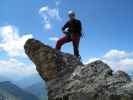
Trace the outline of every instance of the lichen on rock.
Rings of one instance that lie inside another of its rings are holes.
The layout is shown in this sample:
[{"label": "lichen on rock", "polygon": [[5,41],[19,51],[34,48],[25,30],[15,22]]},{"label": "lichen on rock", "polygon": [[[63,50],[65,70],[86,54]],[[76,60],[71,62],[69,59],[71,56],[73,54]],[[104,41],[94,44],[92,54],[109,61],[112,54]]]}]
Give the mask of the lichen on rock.
[{"label": "lichen on rock", "polygon": [[101,61],[95,61],[86,65],[83,65],[78,58],[70,54],[61,52],[57,50],[50,47],[50,46],[46,45],[39,41],[34,39],[29,39],[25,44],[24,48],[26,53],[36,66],[36,68],[41,77],[45,80],[48,88],[48,96],[49,100],[133,100],[133,83],[131,79],[128,75],[128,74],[122,71],[118,71],[114,73],[108,65]]}]

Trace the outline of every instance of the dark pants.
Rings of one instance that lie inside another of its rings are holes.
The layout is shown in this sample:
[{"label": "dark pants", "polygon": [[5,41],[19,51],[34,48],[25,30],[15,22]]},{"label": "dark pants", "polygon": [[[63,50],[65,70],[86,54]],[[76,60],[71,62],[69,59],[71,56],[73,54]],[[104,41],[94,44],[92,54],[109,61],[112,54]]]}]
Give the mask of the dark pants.
[{"label": "dark pants", "polygon": [[72,41],[73,45],[74,53],[75,56],[80,57],[79,52],[79,45],[80,39],[80,35],[76,33],[74,33],[70,36],[64,35],[66,36],[64,36],[58,40],[56,45],[56,49],[60,50],[62,45],[64,44]]}]

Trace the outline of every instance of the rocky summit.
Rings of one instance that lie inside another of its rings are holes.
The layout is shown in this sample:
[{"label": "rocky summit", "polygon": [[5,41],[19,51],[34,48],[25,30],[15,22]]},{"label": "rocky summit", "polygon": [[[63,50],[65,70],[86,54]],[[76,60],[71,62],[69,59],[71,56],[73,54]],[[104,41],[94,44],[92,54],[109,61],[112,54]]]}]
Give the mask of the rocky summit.
[{"label": "rocky summit", "polygon": [[114,73],[108,65],[101,61],[97,61],[84,65],[81,63],[79,59],[72,55],[67,53],[64,53],[50,47],[50,46],[46,45],[39,41],[34,39],[28,39],[24,46],[25,52],[35,65],[38,72],[43,79],[45,81],[46,81],[48,92],[48,100],[133,100],[133,82],[129,76],[128,75],[128,74],[122,71],[118,71]]}]

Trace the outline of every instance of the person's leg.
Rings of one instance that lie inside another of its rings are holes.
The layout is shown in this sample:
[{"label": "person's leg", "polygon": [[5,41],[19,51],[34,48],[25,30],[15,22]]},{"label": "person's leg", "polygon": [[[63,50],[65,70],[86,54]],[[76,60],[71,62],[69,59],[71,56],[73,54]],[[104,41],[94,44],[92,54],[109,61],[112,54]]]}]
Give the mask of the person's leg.
[{"label": "person's leg", "polygon": [[79,47],[80,37],[78,34],[73,34],[72,36],[72,40],[73,44],[74,54],[76,57],[80,57],[79,51]]},{"label": "person's leg", "polygon": [[66,43],[71,41],[71,39],[69,39],[66,35],[64,36],[57,41],[56,45],[56,49],[60,50],[62,45]]},{"label": "person's leg", "polygon": [[[56,49],[59,50],[60,50],[62,45],[66,43],[71,41],[71,39],[67,36],[66,35],[64,36],[57,41],[56,45]],[[64,63],[64,59],[63,61],[61,54],[58,58],[57,60],[56,58],[56,62],[61,64]],[[62,69],[59,65],[57,68],[57,71],[61,71]]]}]

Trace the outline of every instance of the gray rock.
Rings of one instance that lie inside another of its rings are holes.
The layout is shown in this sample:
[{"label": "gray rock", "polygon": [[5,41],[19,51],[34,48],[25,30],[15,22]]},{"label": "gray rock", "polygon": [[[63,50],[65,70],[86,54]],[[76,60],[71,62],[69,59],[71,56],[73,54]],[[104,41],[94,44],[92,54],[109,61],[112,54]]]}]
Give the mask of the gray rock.
[{"label": "gray rock", "polygon": [[48,94],[49,100],[133,100],[133,82],[132,82],[130,77],[125,72],[121,71],[117,71],[116,73],[111,73],[113,72],[109,66],[103,62],[101,61],[96,61],[86,65],[83,65],[79,60],[79,59],[74,56],[70,54],[61,52],[46,45],[37,40],[33,39],[29,39],[25,44],[24,49],[25,47],[25,52],[33,62],[36,66],[36,68],[42,78],[46,81],[48,89]]}]

